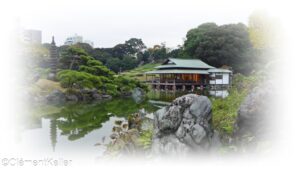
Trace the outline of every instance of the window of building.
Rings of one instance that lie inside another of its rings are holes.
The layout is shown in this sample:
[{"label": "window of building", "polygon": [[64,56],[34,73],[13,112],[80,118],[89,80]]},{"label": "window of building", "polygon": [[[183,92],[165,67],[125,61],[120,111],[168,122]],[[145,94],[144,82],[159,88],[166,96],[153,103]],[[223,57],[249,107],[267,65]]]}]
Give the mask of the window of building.
[{"label": "window of building", "polygon": [[217,74],[215,78],[216,79],[222,79],[223,78],[222,74]]}]

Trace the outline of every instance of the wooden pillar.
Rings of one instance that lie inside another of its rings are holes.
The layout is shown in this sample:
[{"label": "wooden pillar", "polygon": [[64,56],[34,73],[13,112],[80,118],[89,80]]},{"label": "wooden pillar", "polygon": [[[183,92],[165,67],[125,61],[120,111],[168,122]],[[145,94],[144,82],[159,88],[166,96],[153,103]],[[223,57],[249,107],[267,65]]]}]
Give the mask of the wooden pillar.
[{"label": "wooden pillar", "polygon": [[185,92],[186,87],[184,84],[182,87],[183,92],[184,90]]},{"label": "wooden pillar", "polygon": [[176,85],[173,85],[173,90],[176,91]]}]

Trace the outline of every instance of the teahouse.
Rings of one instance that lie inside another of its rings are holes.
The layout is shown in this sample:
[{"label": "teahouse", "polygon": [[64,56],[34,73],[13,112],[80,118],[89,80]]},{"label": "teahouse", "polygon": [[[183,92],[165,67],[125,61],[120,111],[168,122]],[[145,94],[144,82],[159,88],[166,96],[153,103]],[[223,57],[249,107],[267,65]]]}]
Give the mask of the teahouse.
[{"label": "teahouse", "polygon": [[216,87],[228,88],[231,83],[232,71],[225,69],[219,69],[209,65],[198,59],[180,59],[170,58],[164,61],[162,65],[156,67],[156,70],[150,71],[145,73],[146,75],[146,82],[152,85],[152,87],[156,89],[173,90],[192,90],[199,89],[207,87],[218,88]]}]

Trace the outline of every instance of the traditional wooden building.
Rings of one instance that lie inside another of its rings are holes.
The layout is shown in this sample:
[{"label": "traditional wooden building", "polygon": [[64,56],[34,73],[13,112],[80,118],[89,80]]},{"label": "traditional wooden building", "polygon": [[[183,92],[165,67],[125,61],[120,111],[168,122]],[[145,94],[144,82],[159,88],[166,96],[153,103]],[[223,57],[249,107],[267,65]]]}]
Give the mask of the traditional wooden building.
[{"label": "traditional wooden building", "polygon": [[201,89],[207,87],[229,87],[231,83],[231,79],[232,71],[225,69],[218,69],[214,67],[209,65],[198,59],[179,59],[169,58],[161,65],[156,67],[156,70],[150,71],[145,73],[146,75],[146,82],[152,85],[152,87],[156,89],[171,90],[192,90]]}]

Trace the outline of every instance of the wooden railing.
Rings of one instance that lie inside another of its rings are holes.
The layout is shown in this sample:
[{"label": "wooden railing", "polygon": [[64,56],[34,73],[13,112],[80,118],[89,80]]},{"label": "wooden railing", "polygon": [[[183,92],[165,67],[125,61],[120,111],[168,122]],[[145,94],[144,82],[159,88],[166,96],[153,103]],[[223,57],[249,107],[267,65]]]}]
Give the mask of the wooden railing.
[{"label": "wooden railing", "polygon": [[149,80],[145,82],[156,85],[200,85],[204,83],[201,82],[192,81],[186,80],[187,81],[183,80],[163,80],[156,79],[152,80]]}]

